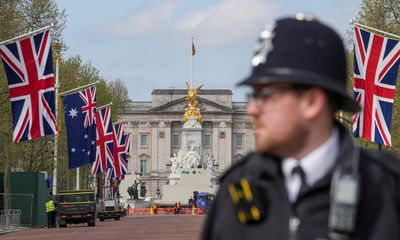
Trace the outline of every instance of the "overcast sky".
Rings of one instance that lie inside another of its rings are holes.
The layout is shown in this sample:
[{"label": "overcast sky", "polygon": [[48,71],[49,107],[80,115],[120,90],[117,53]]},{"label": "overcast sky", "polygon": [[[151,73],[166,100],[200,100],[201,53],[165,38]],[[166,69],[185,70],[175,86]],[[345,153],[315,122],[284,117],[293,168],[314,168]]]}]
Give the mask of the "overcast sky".
[{"label": "overcast sky", "polygon": [[56,0],[59,8],[67,10],[67,24],[62,36],[69,48],[65,57],[80,55],[85,62],[89,62],[100,71],[101,76],[110,81],[118,78],[124,81],[128,89],[130,99],[136,101],[150,101],[152,89],[186,88],[186,81],[190,82],[191,70],[191,37],[194,38],[197,53],[193,60],[193,86],[204,84],[204,89],[232,89],[234,101],[245,101],[246,88],[236,88],[236,84],[249,73],[251,56],[260,31],[268,24],[278,17],[289,16],[299,12],[311,13],[334,28],[343,36],[350,27],[348,23],[357,16],[361,0],[196,0],[113,0]]}]

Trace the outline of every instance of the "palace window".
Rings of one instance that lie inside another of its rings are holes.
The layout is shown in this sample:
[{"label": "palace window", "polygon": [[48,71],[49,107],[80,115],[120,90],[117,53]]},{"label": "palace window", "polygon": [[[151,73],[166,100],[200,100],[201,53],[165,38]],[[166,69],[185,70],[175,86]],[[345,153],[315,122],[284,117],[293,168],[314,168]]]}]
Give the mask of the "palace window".
[{"label": "palace window", "polygon": [[211,145],[211,134],[205,134],[204,137],[204,146],[206,147],[210,147]]},{"label": "palace window", "polygon": [[148,135],[146,134],[140,134],[140,146],[143,147],[147,146],[148,144]]},{"label": "palace window", "polygon": [[180,145],[180,135],[177,133],[176,133],[172,135],[172,146],[175,146],[176,147]]},{"label": "palace window", "polygon": [[243,145],[243,134],[236,134],[235,137],[236,135],[236,139],[235,144],[236,142],[236,147],[242,147]]},{"label": "palace window", "polygon": [[147,160],[145,159],[141,159],[140,162],[140,172],[142,175],[146,175],[147,173]]}]

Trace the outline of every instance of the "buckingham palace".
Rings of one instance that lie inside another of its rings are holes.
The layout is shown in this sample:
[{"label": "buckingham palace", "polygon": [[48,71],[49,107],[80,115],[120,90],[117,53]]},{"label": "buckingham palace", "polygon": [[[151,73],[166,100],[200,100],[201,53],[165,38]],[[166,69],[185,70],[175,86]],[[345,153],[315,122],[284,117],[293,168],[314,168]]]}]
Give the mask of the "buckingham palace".
[{"label": "buckingham palace", "polygon": [[[137,101],[129,102],[124,111],[120,113],[120,118],[124,123],[125,131],[131,133],[131,156],[128,163],[128,178],[131,183],[137,177],[146,182],[148,196],[156,197],[160,192],[162,185],[169,183],[167,178],[170,173],[170,158],[178,153],[185,143],[184,116],[188,108],[188,89],[154,89],[151,94],[152,101]],[[219,175],[236,161],[243,157],[246,153],[253,150],[255,145],[255,139],[252,127],[252,118],[246,114],[247,102],[232,102],[232,90],[218,89],[201,89],[196,96],[196,108],[201,114],[201,123],[198,128],[199,136],[198,153],[203,160],[206,156],[212,156],[215,160],[213,164],[217,175]]]}]

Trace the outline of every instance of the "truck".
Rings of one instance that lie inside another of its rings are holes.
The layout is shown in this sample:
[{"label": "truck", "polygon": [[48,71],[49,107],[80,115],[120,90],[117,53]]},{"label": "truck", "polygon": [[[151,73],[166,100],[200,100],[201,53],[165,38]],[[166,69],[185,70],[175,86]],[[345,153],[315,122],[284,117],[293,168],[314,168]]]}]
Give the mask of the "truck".
[{"label": "truck", "polygon": [[60,228],[64,228],[67,227],[67,224],[72,224],[87,223],[89,227],[95,226],[96,216],[96,206],[95,195],[93,190],[59,190],[57,197],[57,209],[59,225]]},{"label": "truck", "polygon": [[206,192],[202,192],[198,193],[199,192],[194,192],[194,199],[195,207],[198,208],[203,209],[207,214],[209,209],[210,208],[215,200],[215,195],[211,193]]},{"label": "truck", "polygon": [[104,186],[103,188],[102,195],[102,199],[99,199],[98,211],[97,216],[101,222],[107,219],[113,219],[117,221],[121,219],[120,218],[124,216],[124,211],[121,210],[121,205],[119,201],[119,198],[117,197],[115,192],[111,186]]}]

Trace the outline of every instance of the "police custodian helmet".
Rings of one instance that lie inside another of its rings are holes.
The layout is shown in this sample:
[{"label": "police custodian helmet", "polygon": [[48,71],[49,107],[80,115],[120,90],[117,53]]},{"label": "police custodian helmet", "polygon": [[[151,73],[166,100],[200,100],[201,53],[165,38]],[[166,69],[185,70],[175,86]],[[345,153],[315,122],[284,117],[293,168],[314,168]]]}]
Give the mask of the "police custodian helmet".
[{"label": "police custodian helmet", "polygon": [[341,39],[337,33],[329,27],[314,19],[312,16],[304,14],[298,14],[293,18],[284,18],[277,21],[273,25],[262,31],[252,62],[252,70],[251,75],[242,81],[239,85],[265,85],[279,83],[287,83],[307,85],[320,87],[337,95],[337,101],[339,110],[354,112],[359,111],[360,107],[352,98],[347,95],[346,86],[347,80],[345,50]]}]

